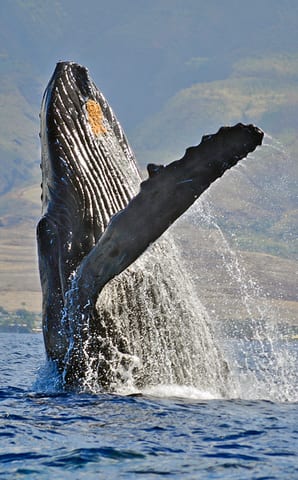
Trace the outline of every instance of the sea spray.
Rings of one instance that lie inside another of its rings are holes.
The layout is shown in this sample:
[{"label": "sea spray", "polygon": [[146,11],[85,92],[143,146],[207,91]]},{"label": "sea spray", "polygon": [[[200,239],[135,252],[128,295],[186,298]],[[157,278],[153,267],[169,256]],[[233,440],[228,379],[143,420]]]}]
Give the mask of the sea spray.
[{"label": "sea spray", "polygon": [[[76,320],[85,321],[84,337],[80,341],[82,357],[87,372],[80,387],[85,391],[96,392],[104,390],[126,394],[138,392],[172,395],[176,392],[200,396],[205,391],[208,398],[244,398],[294,401],[297,397],[296,356],[292,355],[290,345],[280,341],[280,336],[272,319],[277,313],[261,306],[258,301],[262,295],[261,289],[253,279],[249,278],[238,255],[232,250],[218,225],[210,203],[205,200],[193,208],[199,221],[218,232],[216,248],[221,260],[219,267],[225,270],[238,286],[239,299],[247,313],[247,317],[255,336],[250,339],[236,322],[234,328],[240,338],[237,342],[229,338],[223,325],[219,328],[221,319],[215,318],[213,312],[207,312],[200,301],[193,285],[193,276],[184,265],[169,233],[150,248],[138,261],[106,286],[98,299],[96,320],[90,316],[83,319],[67,318],[69,311],[65,311],[66,324],[69,320],[73,328],[70,332],[70,351],[72,347],[71,338],[75,331]],[[92,321],[100,322],[100,329],[89,328]],[[101,382],[103,370],[108,381],[106,385]],[[55,389],[64,386],[55,382]]]},{"label": "sea spray", "polygon": [[[232,249],[216,221],[216,216],[212,210],[212,204],[206,198],[195,207],[196,222],[217,232],[215,248],[221,260],[220,267],[237,287],[238,302],[246,312],[245,328],[238,320],[236,310],[232,336],[230,324],[228,335],[225,323],[213,313],[209,314],[199,299],[192,280],[193,272],[185,266],[170,234],[166,234],[163,239],[151,247],[137,262],[107,285],[100,296],[97,305],[97,319],[101,319],[101,334],[94,339],[88,330],[86,340],[81,342],[87,372],[80,389],[94,393],[106,391],[122,394],[142,393],[146,395],[188,397],[195,399],[223,398],[264,399],[275,401],[297,401],[297,352],[281,334],[276,321],[277,310],[261,301],[264,295],[256,280],[248,275],[239,253]],[[104,369],[110,385],[105,386],[100,381]],[[62,385],[54,382],[55,389]]]},{"label": "sea spray", "polygon": [[[230,394],[241,398],[252,399],[266,399],[274,401],[297,401],[297,391],[298,387],[297,366],[298,362],[297,353],[290,339],[290,335],[285,335],[287,328],[286,318],[280,318],[280,313],[269,299],[256,279],[249,275],[245,267],[241,252],[233,249],[218,224],[216,209],[212,203],[212,188],[200,199],[185,216],[188,222],[196,226],[201,234],[210,238],[213,243],[212,249],[215,253],[216,259],[220,259],[220,267],[226,278],[226,284],[231,283],[231,287],[238,301],[233,303],[227,294],[224,302],[232,304],[230,310],[234,309],[234,319],[230,320],[229,325],[221,318],[218,308],[214,310],[212,316],[218,334],[216,342],[225,350],[233,379],[233,390]],[[286,204],[287,186],[289,175],[286,171],[287,157],[285,150],[271,138],[266,136],[266,150],[265,154],[268,162],[272,163],[272,156],[278,154],[284,163],[281,168],[280,180],[282,184],[279,188],[278,194],[282,193]],[[263,150],[250,155],[250,162],[258,163],[263,154]],[[234,169],[231,173],[235,177],[247,168],[248,162]],[[214,290],[222,294],[223,286],[214,281]],[[292,236],[288,233],[288,241],[293,241]],[[268,197],[265,202],[270,202]],[[279,328],[282,323],[283,329]]]},{"label": "sea spray", "polygon": [[[97,305],[97,316],[102,322],[102,336],[96,339],[105,355],[98,352],[98,360],[90,354],[90,366],[85,381],[85,387],[92,391],[98,389],[102,369],[109,369],[110,390],[117,391],[133,392],[159,384],[191,386],[211,392],[216,397],[226,396],[231,388],[230,383],[229,367],[220,348],[215,342],[213,328],[208,314],[197,297],[190,278],[185,269],[171,236],[167,234],[163,239],[151,247],[137,262],[107,285],[100,296]],[[100,375],[96,376],[94,364],[97,360]]]},{"label": "sea spray", "polygon": [[232,349],[233,354],[230,358],[230,363],[236,367],[235,378],[238,383],[239,397],[244,398],[263,398],[282,401],[287,400],[295,395],[296,360],[291,355],[291,350],[286,339],[282,335],[277,320],[278,312],[269,302],[265,303],[260,300],[265,296],[256,280],[250,277],[241,260],[241,255],[231,248],[219,226],[215,225],[221,236],[221,251],[223,266],[230,278],[238,284],[240,294],[239,299],[247,313],[245,329],[241,327],[241,322],[235,322],[233,326],[235,335],[239,340],[238,348],[241,350],[237,352],[237,348]]}]

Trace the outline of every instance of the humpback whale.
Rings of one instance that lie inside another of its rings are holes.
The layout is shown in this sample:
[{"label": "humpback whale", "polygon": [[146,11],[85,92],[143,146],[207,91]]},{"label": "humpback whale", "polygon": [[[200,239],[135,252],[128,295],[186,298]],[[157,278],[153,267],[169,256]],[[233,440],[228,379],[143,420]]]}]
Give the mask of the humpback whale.
[{"label": "humpback whale", "polygon": [[[187,148],[184,157],[165,166],[153,164],[147,166],[148,178],[142,181],[133,152],[121,127],[108,102],[91,79],[87,68],[73,62],[59,62],[56,67],[43,96],[40,119],[42,186],[42,216],[37,226],[38,259],[42,292],[42,326],[47,359],[53,363],[64,388],[85,388],[92,383],[111,391],[128,380],[128,372],[134,379],[135,384],[158,383],[162,377],[166,383],[193,383],[199,374],[201,383],[206,363],[200,351],[192,346],[192,340],[202,334],[196,331],[197,314],[193,304],[187,305],[190,295],[185,286],[178,286],[175,277],[184,275],[175,256],[176,249],[171,237],[163,234],[174,221],[185,212],[213,182],[262,143],[263,132],[255,126],[238,124],[233,127],[222,127],[216,134],[203,136],[200,145]],[[224,360],[214,359],[215,375],[226,378],[227,367]],[[208,342],[200,347],[210,353],[211,332]],[[188,354],[182,359],[183,342],[188,344]]]}]

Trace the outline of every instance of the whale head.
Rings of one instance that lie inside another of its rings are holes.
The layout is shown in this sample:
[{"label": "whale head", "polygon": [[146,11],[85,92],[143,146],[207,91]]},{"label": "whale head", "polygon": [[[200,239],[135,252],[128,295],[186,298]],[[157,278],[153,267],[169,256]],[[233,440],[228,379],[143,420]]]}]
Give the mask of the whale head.
[{"label": "whale head", "polygon": [[[140,179],[134,156],[120,125],[107,101],[91,79],[88,70],[75,62],[59,62],[56,67],[43,96],[41,111],[42,179],[42,209],[61,231],[72,232],[73,238],[66,238],[69,249],[74,241],[79,242],[84,254],[94,245],[106,227],[109,220],[113,214],[125,207],[137,190]],[[84,232],[81,239],[80,232]]]}]

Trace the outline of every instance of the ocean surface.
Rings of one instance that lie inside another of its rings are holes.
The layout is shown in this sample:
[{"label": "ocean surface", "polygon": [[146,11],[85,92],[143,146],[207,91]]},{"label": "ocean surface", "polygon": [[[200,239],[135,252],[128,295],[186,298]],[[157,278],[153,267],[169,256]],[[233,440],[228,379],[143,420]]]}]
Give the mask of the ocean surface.
[{"label": "ocean surface", "polygon": [[[52,392],[46,387],[45,371],[39,372],[45,361],[42,337],[38,334],[10,334],[0,334],[0,478],[7,479],[155,479],[159,478],[184,479],[298,479],[298,419],[297,398],[290,387],[292,398],[282,401],[271,399],[254,399],[250,391],[248,398],[214,399],[211,394],[187,387],[161,385],[137,395],[79,394]],[[297,355],[298,343],[293,341],[291,345],[293,355]]]}]

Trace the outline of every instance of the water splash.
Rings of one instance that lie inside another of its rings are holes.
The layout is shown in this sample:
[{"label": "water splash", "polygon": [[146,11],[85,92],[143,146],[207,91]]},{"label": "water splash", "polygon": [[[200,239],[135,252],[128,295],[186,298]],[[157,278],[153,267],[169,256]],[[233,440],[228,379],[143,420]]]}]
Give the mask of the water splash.
[{"label": "water splash", "polygon": [[[108,373],[110,391],[124,395],[138,393],[160,397],[174,397],[198,399],[224,398],[263,399],[275,401],[297,401],[297,350],[294,345],[282,336],[276,321],[277,312],[273,306],[263,300],[266,296],[258,282],[247,273],[240,254],[231,248],[218,224],[208,191],[187,215],[191,222],[211,232],[219,268],[224,270],[238,293],[238,302],[235,308],[235,320],[229,327],[229,334],[219,315],[206,309],[200,301],[193,282],[197,274],[184,264],[170,234],[164,235],[162,240],[151,247],[137,262],[107,285],[101,294],[97,306],[98,318],[101,323],[101,328],[95,339],[91,334],[83,347],[88,369],[84,383],[83,390],[98,393],[101,389],[99,379],[100,373],[104,368]],[[53,366],[48,366],[47,378],[56,378],[51,384],[47,383],[47,390],[59,390],[63,385],[54,374]],[[245,312],[245,322],[237,321],[237,307]],[[243,173],[246,167],[240,166],[236,171]],[[271,149],[269,139],[267,148]]]},{"label": "water splash", "polygon": [[238,395],[240,398],[277,400],[282,401],[293,400],[297,394],[297,355],[293,355],[291,345],[281,333],[276,317],[278,313],[274,307],[261,301],[265,296],[256,280],[250,277],[241,261],[241,256],[234,251],[229,245],[218,225],[212,225],[218,231],[221,239],[221,254],[224,268],[229,276],[238,286],[240,294],[239,300],[243,305],[247,314],[247,319],[243,327],[240,322],[233,323],[234,333],[238,338],[238,345],[231,349],[230,360],[236,375]]},{"label": "water splash", "polygon": [[[110,391],[131,393],[162,384],[169,385],[182,385],[209,391],[217,398],[226,396],[231,382],[228,365],[221,350],[214,340],[214,332],[209,316],[197,297],[190,279],[185,273],[181,259],[171,238],[168,234],[165,239],[155,245],[132,266],[106,286],[99,299],[97,312],[102,324],[102,336],[96,340],[101,342],[101,350],[105,352],[98,364],[98,369],[109,368]],[[85,388],[93,391],[98,388],[97,371],[94,367],[96,359],[92,358],[89,363],[90,367],[85,382]]]},{"label": "water splash", "polygon": [[[217,326],[220,333],[218,339],[226,353],[234,381],[233,389],[229,394],[246,399],[266,399],[274,401],[289,401],[294,402],[298,400],[298,379],[297,375],[298,353],[294,342],[290,340],[290,328],[280,316],[279,312],[258,283],[256,279],[251,277],[246,270],[244,261],[239,251],[235,251],[230,245],[217,221],[217,216],[212,201],[212,187],[188,214],[188,220],[197,226],[210,236],[217,258],[221,258],[220,267],[226,274],[227,283],[231,281],[231,286],[237,293],[237,304],[232,306],[235,310],[234,319],[229,322],[229,329],[222,320],[219,313],[215,314],[213,319]],[[267,136],[265,144],[267,149],[266,155],[268,161],[277,152],[286,161],[286,152],[280,144]],[[284,196],[286,191],[285,184],[289,181],[288,177],[289,173],[279,176],[283,186],[279,186]],[[255,162],[259,161],[258,153],[249,156],[254,158]],[[224,286],[213,285],[219,292]],[[242,173],[246,166],[237,169]]]}]

